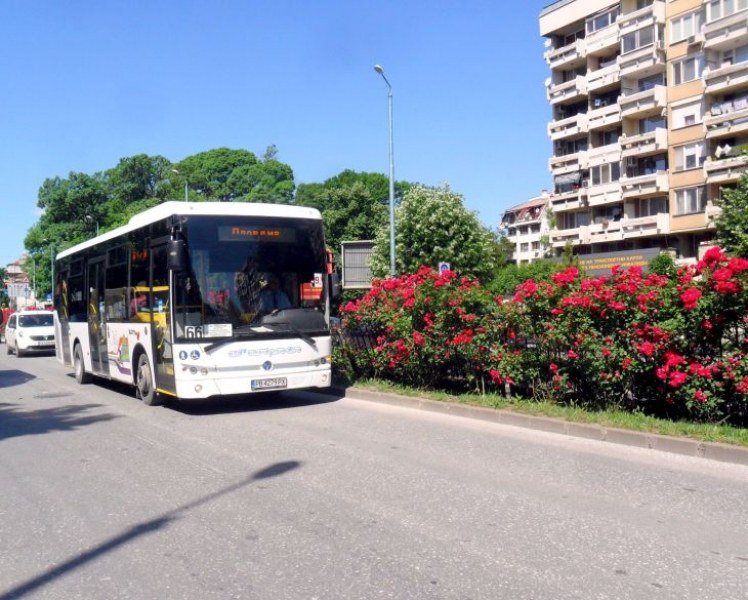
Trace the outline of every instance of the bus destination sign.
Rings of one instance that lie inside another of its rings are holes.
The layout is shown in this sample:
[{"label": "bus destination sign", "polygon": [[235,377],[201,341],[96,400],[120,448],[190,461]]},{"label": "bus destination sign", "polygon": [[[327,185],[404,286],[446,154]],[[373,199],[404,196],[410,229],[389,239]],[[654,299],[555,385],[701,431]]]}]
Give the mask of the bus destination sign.
[{"label": "bus destination sign", "polygon": [[218,241],[224,242],[241,241],[254,241],[277,242],[292,243],[296,241],[296,231],[292,228],[257,226],[249,225],[218,226]]}]

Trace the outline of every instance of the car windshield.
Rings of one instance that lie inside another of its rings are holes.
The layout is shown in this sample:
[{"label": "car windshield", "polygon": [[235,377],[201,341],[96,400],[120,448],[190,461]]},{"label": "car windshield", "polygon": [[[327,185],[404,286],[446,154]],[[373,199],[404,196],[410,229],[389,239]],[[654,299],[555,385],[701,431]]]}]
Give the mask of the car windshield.
[{"label": "car windshield", "polygon": [[40,314],[36,315],[19,315],[18,323],[19,327],[44,327],[53,325],[53,316],[50,314]]}]

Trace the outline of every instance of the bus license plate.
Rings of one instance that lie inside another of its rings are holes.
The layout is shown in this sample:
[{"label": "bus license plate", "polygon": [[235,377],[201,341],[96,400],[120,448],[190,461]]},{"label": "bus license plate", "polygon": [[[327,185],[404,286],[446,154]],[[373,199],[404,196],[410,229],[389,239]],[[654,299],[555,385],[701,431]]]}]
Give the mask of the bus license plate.
[{"label": "bus license plate", "polygon": [[251,380],[251,387],[252,391],[276,389],[283,389],[287,387],[287,377],[276,377],[274,378],[255,379]]}]

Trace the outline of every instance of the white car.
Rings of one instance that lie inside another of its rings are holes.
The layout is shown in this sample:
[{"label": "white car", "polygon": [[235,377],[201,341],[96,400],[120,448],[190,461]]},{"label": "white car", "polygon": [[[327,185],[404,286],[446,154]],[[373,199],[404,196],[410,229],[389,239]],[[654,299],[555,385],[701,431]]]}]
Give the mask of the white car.
[{"label": "white car", "polygon": [[32,352],[44,352],[55,351],[55,339],[53,315],[51,311],[34,310],[14,313],[9,317],[5,330],[6,348],[8,354],[15,352],[17,357]]}]

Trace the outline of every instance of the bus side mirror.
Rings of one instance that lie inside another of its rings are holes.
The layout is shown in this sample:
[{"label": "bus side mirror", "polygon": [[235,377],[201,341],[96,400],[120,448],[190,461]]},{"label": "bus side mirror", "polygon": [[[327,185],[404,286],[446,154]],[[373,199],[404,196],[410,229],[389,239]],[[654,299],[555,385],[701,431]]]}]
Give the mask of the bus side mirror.
[{"label": "bus side mirror", "polygon": [[187,269],[189,263],[187,253],[186,243],[182,240],[176,239],[178,240],[170,240],[167,245],[167,266],[169,270],[176,271],[183,271]]},{"label": "bus side mirror", "polygon": [[341,294],[341,284],[338,273],[334,272],[328,275],[329,279],[329,283],[330,295],[331,299],[337,299]]}]

